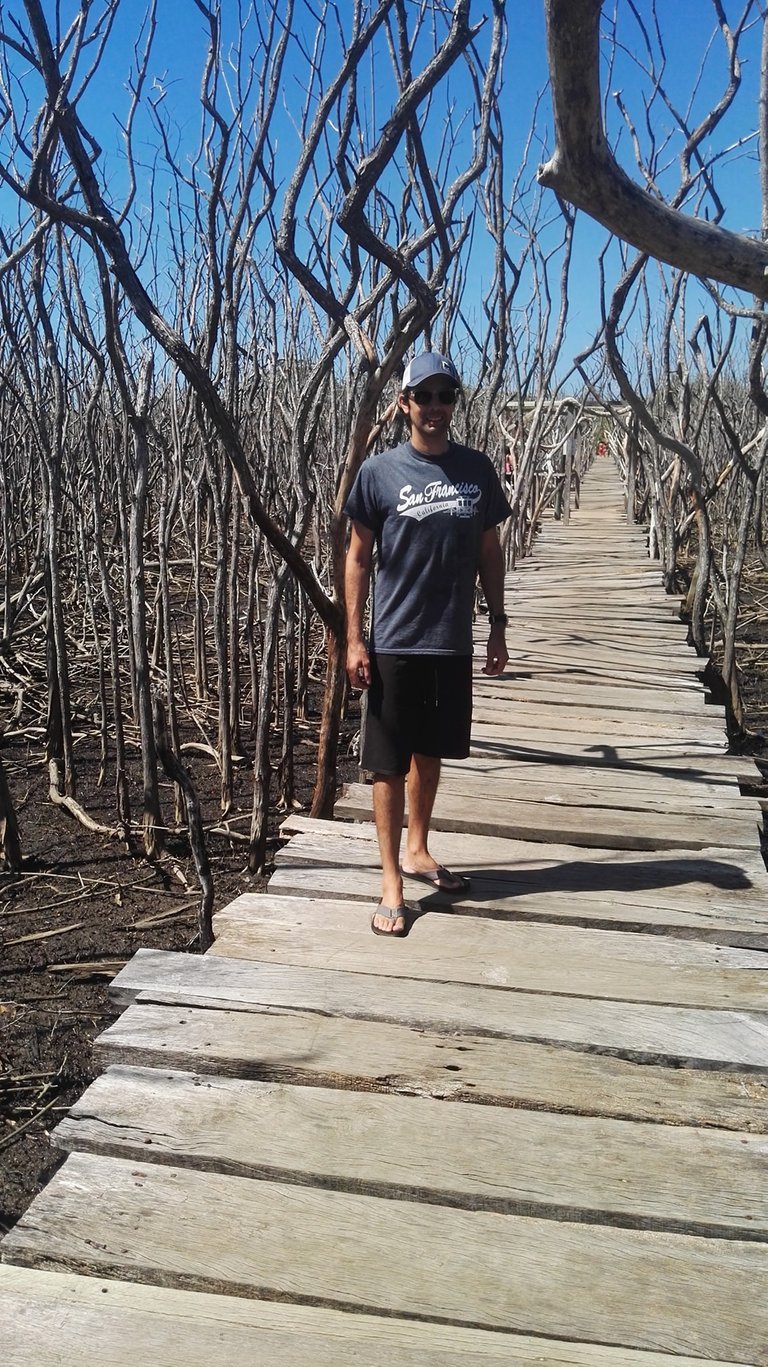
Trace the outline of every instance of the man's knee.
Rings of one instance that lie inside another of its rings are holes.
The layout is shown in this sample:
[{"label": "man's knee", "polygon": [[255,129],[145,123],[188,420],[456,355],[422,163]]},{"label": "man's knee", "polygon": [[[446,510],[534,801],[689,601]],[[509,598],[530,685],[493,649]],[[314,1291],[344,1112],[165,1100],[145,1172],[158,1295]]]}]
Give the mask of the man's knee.
[{"label": "man's knee", "polygon": [[412,767],[423,773],[440,771],[442,761],[440,757],[433,755],[415,751],[412,756]]}]

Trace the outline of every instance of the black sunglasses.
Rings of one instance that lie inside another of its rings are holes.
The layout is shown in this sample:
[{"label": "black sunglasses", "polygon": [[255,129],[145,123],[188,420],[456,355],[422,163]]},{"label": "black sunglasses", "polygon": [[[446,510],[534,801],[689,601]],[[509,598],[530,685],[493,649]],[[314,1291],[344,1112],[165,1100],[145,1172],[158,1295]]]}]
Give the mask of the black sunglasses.
[{"label": "black sunglasses", "polygon": [[440,389],[434,393],[428,390],[420,389],[410,391],[411,397],[416,404],[420,407],[428,406],[432,402],[436,400],[442,405],[451,405],[455,403],[458,397],[458,390],[454,388]]}]

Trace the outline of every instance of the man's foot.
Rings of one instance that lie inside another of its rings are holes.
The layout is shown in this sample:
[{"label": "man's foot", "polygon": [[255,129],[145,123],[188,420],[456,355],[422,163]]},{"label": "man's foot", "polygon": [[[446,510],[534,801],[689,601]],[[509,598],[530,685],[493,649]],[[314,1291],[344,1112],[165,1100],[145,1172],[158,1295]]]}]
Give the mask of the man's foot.
[{"label": "man's foot", "polygon": [[402,872],[406,876],[425,883],[440,891],[448,893],[456,893],[468,890],[470,883],[469,877],[454,873],[442,865],[436,865],[432,868],[420,870],[412,870],[402,865]]},{"label": "man's foot", "polygon": [[390,936],[397,938],[403,937],[407,934],[406,913],[405,904],[401,902],[397,907],[388,907],[380,904],[371,921],[371,929],[375,935]]}]

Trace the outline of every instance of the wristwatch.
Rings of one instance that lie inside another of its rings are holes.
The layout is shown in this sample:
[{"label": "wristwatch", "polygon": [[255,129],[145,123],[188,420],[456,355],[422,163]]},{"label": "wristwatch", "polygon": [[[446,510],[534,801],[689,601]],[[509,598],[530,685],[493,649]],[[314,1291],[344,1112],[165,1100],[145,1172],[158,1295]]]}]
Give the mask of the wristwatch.
[{"label": "wristwatch", "polygon": [[506,613],[503,612],[499,613],[489,613],[489,621],[490,625],[502,625],[506,627],[508,624],[508,617]]}]

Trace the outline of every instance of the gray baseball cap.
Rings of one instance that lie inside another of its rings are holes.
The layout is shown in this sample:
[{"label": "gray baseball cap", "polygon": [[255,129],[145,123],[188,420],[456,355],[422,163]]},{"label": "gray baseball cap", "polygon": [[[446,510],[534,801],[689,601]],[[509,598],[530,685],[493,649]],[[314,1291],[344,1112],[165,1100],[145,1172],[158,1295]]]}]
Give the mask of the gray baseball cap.
[{"label": "gray baseball cap", "polygon": [[446,356],[440,353],[428,351],[417,356],[406,365],[403,377],[403,389],[411,389],[432,377],[444,377],[461,389],[461,381],[453,362]]}]

